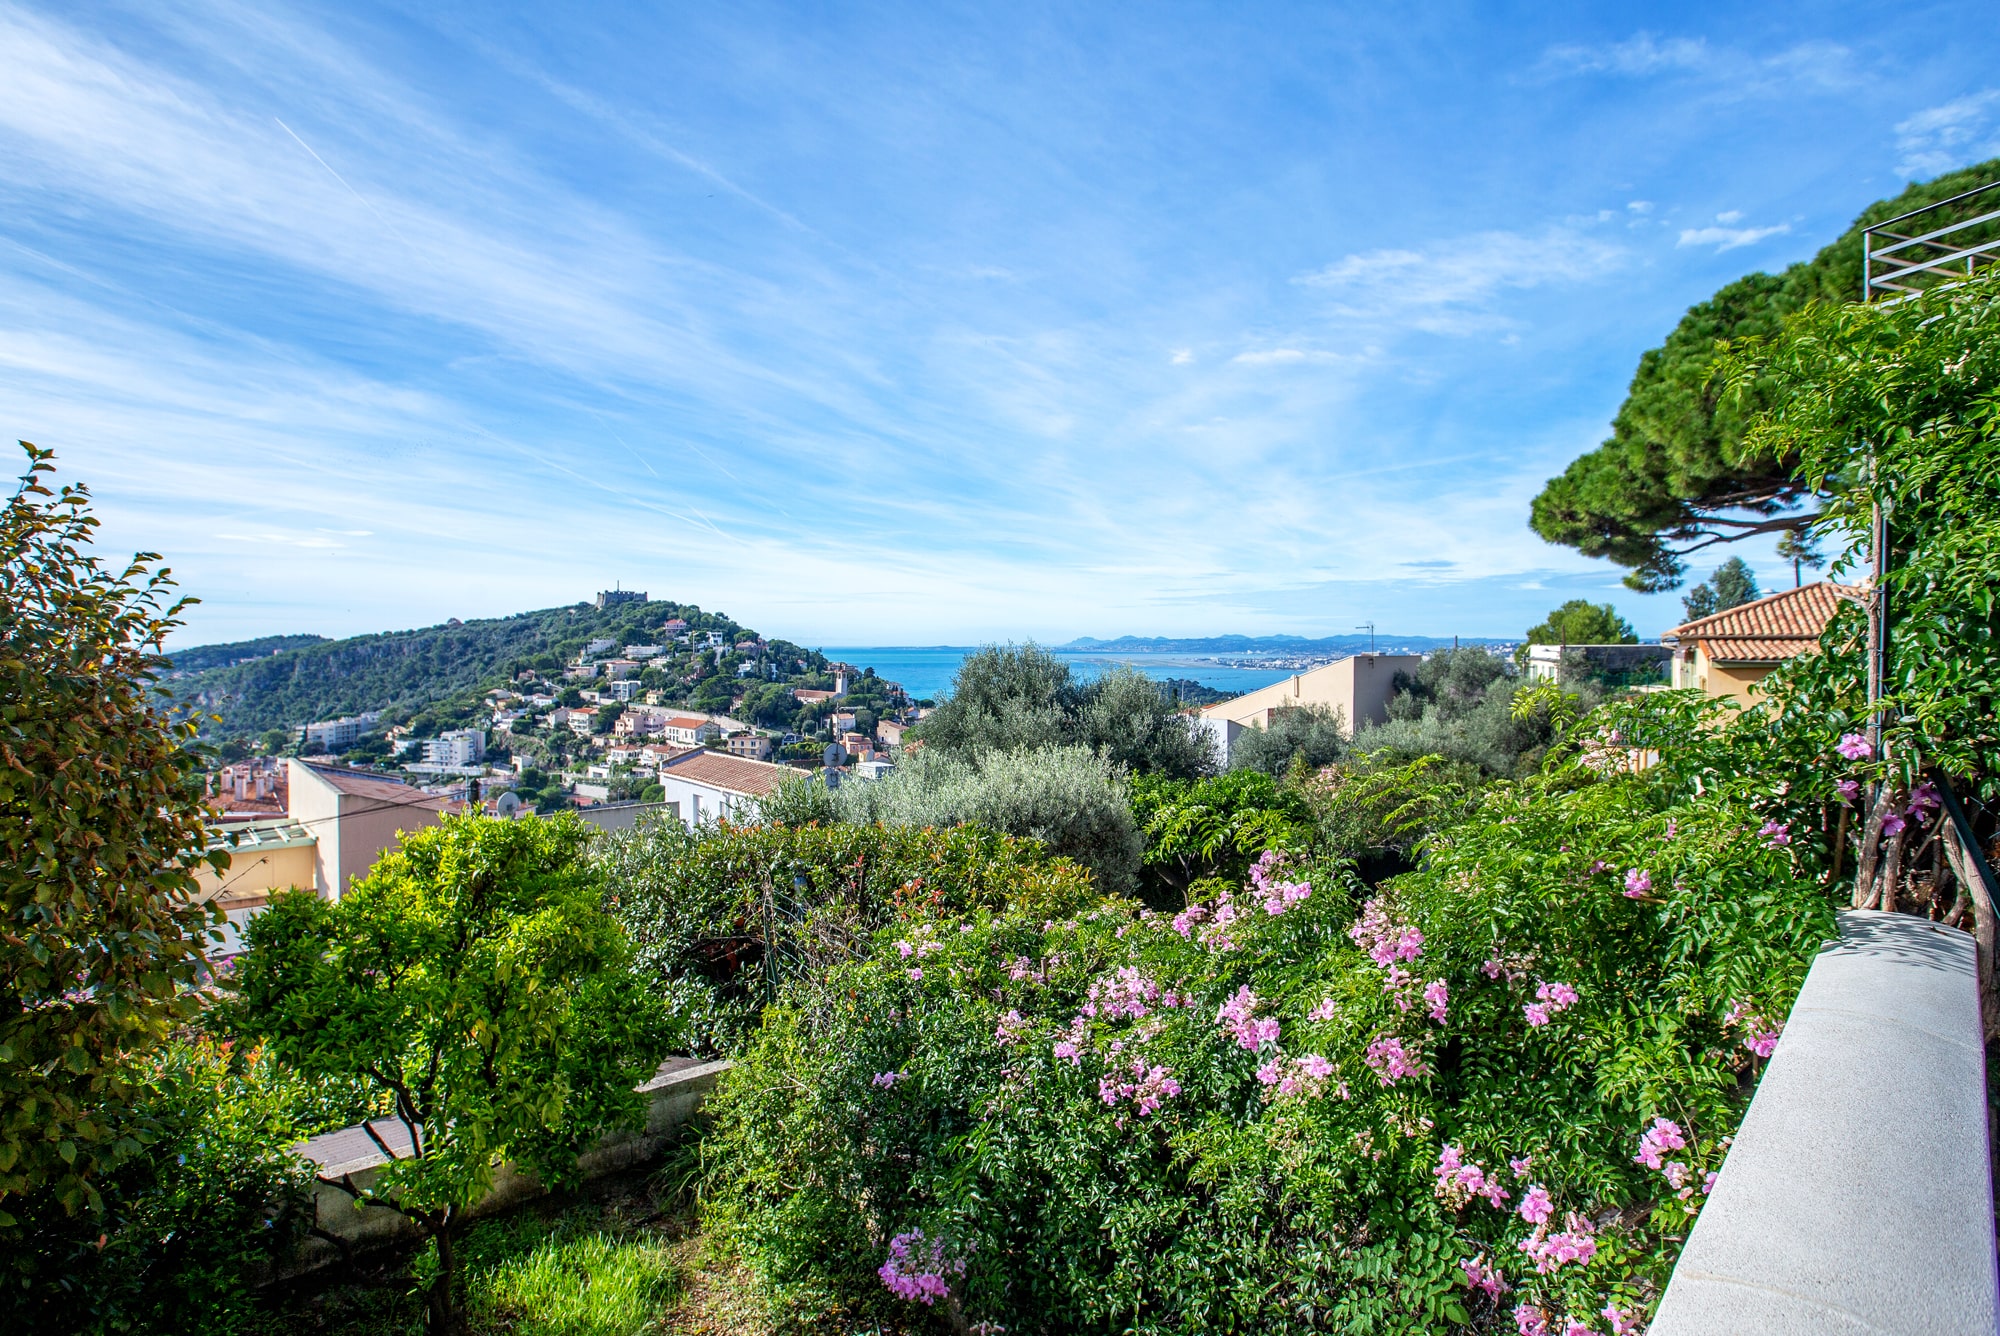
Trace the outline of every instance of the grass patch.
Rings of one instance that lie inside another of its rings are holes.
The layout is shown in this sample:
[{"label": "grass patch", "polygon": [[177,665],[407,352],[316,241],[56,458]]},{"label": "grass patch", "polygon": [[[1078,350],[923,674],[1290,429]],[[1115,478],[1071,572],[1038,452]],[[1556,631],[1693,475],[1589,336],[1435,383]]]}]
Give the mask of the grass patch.
[{"label": "grass patch", "polygon": [[683,1292],[683,1281],[666,1241],[642,1235],[618,1235],[595,1226],[589,1211],[566,1214],[551,1232],[543,1222],[531,1219],[507,1222],[511,1229],[486,1231],[467,1252],[466,1304],[474,1328],[523,1336],[628,1336],[660,1330],[662,1318]]}]

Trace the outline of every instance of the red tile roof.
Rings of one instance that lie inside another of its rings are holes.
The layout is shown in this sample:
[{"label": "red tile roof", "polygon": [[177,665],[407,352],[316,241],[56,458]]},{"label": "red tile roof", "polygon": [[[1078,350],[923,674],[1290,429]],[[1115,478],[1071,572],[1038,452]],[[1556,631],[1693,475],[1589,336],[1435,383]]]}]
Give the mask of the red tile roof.
[{"label": "red tile roof", "polygon": [[1842,601],[1860,598],[1860,588],[1820,582],[1797,589],[1784,591],[1673,628],[1661,638],[1668,643],[1699,644],[1711,662],[1773,663],[1816,648],[1821,635]]},{"label": "red tile roof", "polygon": [[688,729],[698,729],[710,723],[709,720],[687,716],[676,716],[665,720],[665,727]]},{"label": "red tile roof", "polygon": [[701,750],[690,752],[685,758],[668,761],[662,768],[662,773],[686,778],[721,789],[753,797],[768,794],[799,773],[789,767],[755,761],[721,752]]},{"label": "red tile roof", "polygon": [[345,795],[375,800],[385,805],[404,806],[425,806],[437,810],[443,809],[451,801],[441,795],[428,794],[415,787],[390,778],[344,768],[307,763],[307,769]]}]

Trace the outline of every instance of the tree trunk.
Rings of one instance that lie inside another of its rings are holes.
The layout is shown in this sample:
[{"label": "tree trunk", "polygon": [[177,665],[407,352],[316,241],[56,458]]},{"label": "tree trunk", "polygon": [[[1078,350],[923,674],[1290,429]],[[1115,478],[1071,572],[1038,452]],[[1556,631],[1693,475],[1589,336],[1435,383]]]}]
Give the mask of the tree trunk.
[{"label": "tree trunk", "polygon": [[1892,793],[1890,785],[1885,782],[1879,786],[1862,832],[1861,845],[1857,858],[1856,880],[1851,900],[1852,908],[1863,909],[1874,907],[1877,888],[1876,878],[1881,852],[1881,835],[1883,824],[1891,805]]},{"label": "tree trunk", "polygon": [[1878,890],[1869,897],[1884,912],[1896,912],[1899,908],[1899,895],[1903,864],[1903,855],[1908,829],[1907,824],[1886,841],[1877,871]]},{"label": "tree trunk", "polygon": [[455,1231],[457,1223],[453,1212],[447,1211],[434,1227],[433,1238],[438,1254],[438,1267],[426,1296],[428,1336],[455,1336],[459,1328],[456,1285],[458,1266],[455,1249]]},{"label": "tree trunk", "polygon": [[1944,845],[1947,857],[1961,886],[1971,893],[1974,908],[1978,982],[1985,1037],[1989,1043],[2000,1037],[2000,980],[1995,973],[1996,945],[2000,945],[2000,921],[1996,921],[1994,901],[1970,855],[1961,842],[1955,825],[1950,825],[1944,833]]}]

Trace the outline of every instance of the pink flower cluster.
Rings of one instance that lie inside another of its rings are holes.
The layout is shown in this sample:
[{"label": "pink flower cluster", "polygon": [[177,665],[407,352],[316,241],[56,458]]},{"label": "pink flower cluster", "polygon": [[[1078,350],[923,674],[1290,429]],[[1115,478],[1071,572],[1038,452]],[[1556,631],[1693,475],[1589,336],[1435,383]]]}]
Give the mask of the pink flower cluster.
[{"label": "pink flower cluster", "polygon": [[1149,1068],[1143,1061],[1135,1059],[1128,1068],[1132,1080],[1122,1080],[1109,1072],[1099,1080],[1099,1096],[1106,1105],[1112,1107],[1125,1100],[1131,1101],[1137,1114],[1143,1117],[1157,1110],[1163,1101],[1181,1093],[1181,1086],[1173,1078],[1171,1068],[1155,1065]]},{"label": "pink flower cluster", "polygon": [[[1257,1078],[1262,1085],[1275,1087],[1277,1095],[1317,1094],[1334,1070],[1333,1064],[1319,1054],[1308,1054],[1290,1062],[1281,1055],[1274,1056],[1257,1068]],[[1345,1083],[1341,1083],[1338,1092],[1342,1098],[1348,1098]]]},{"label": "pink flower cluster", "polygon": [[1086,1001],[1081,1010],[1083,1015],[1092,1017],[1141,1019],[1149,1013],[1151,1004],[1159,1000],[1160,992],[1158,985],[1133,966],[1119,967],[1114,975],[1103,976],[1093,981]]},{"label": "pink flower cluster", "polygon": [[1542,982],[1537,989],[1537,1003],[1524,1004],[1523,1011],[1531,1027],[1539,1028],[1548,1024],[1552,1016],[1566,1010],[1578,1001],[1578,993],[1567,984]]},{"label": "pink flower cluster", "polygon": [[1424,999],[1428,1007],[1428,1015],[1434,1023],[1443,1024],[1447,1018],[1448,1002],[1448,986],[1444,980],[1440,979],[1429,983],[1424,992]]},{"label": "pink flower cluster", "polygon": [[1277,1042],[1280,1032],[1280,1022],[1274,1018],[1255,1018],[1253,1014],[1259,1002],[1249,986],[1244,984],[1219,1010],[1218,1020],[1232,1035],[1240,1047],[1254,1053],[1266,1043]]},{"label": "pink flower cluster", "polygon": [[1302,881],[1286,881],[1279,875],[1288,859],[1286,855],[1276,850],[1267,850],[1250,869],[1249,878],[1253,887],[1262,900],[1262,907],[1268,915],[1276,916],[1310,896],[1311,890],[1309,883]]},{"label": "pink flower cluster", "polygon": [[1474,1258],[1461,1261],[1459,1265],[1469,1288],[1485,1292],[1490,1298],[1497,1300],[1502,1292],[1509,1287],[1502,1273],[1488,1263],[1484,1253]]},{"label": "pink flower cluster", "polygon": [[875,1075],[872,1079],[872,1084],[876,1087],[882,1089],[892,1089],[899,1081],[907,1081],[909,1078],[907,1074],[899,1071],[887,1071]]},{"label": "pink flower cluster", "polygon": [[1199,903],[1189,906],[1174,917],[1171,922],[1172,929],[1184,938],[1190,938],[1195,925],[1207,917],[1208,909]]},{"label": "pink flower cluster", "polygon": [[1747,1049],[1760,1058],[1768,1059],[1774,1051],[1783,1028],[1782,1024],[1774,1024],[1742,1002],[1735,1002],[1725,1018],[1725,1028],[1742,1027],[1742,1041]]},{"label": "pink flower cluster", "polygon": [[1634,1157],[1634,1161],[1656,1171],[1663,1169],[1663,1158],[1666,1151],[1684,1149],[1687,1145],[1684,1134],[1677,1124],[1665,1118],[1656,1117],[1649,1128],[1643,1132],[1640,1141],[1640,1153]]},{"label": "pink flower cluster", "polygon": [[907,940],[899,940],[894,944],[901,957],[907,959],[914,954],[920,959],[924,956],[943,949],[941,944],[933,941],[921,941],[914,944]]},{"label": "pink flower cluster", "polygon": [[1086,1017],[1080,1015],[1073,1018],[1070,1026],[1053,1045],[1053,1056],[1058,1060],[1067,1059],[1075,1066],[1081,1066],[1081,1054],[1090,1044],[1090,1024]]},{"label": "pink flower cluster", "polygon": [[1016,957],[1009,967],[1009,978],[1014,982],[1030,981],[1038,983],[1046,982],[1028,957],[1024,955]]},{"label": "pink flower cluster", "polygon": [[1774,820],[1765,822],[1759,833],[1767,848],[1776,848],[1788,845],[1791,841],[1788,823],[1782,823]]},{"label": "pink flower cluster", "polygon": [[1516,1306],[1512,1314],[1516,1323],[1518,1336],[1549,1336],[1546,1314],[1540,1308],[1524,1303]]},{"label": "pink flower cluster", "polygon": [[1324,999],[1307,1013],[1307,1019],[1314,1021],[1329,1021],[1335,1019],[1338,1014],[1338,1008],[1335,999],[1329,997]]},{"label": "pink flower cluster", "polygon": [[1624,895],[1629,898],[1642,898],[1652,891],[1652,882],[1649,872],[1643,869],[1633,868],[1626,872],[1624,880],[1625,889]]},{"label": "pink flower cluster", "polygon": [[1350,929],[1349,937],[1362,947],[1376,964],[1386,968],[1399,961],[1412,962],[1421,957],[1424,938],[1419,930],[1393,920],[1379,899],[1371,899],[1364,906],[1362,915]]},{"label": "pink flower cluster", "polygon": [[1379,1084],[1389,1088],[1405,1077],[1421,1077],[1429,1073],[1418,1054],[1405,1050],[1400,1039],[1393,1037],[1382,1037],[1371,1043],[1363,1056],[1365,1064],[1377,1073]]},{"label": "pink flower cluster", "polygon": [[996,1028],[995,1035],[996,1042],[1002,1045],[1018,1044],[1024,1037],[1030,1023],[1023,1018],[1017,1009],[1010,1009],[1000,1020]]},{"label": "pink flower cluster", "polygon": [[1484,1197],[1494,1209],[1503,1209],[1505,1201],[1510,1194],[1502,1188],[1496,1176],[1489,1176],[1480,1164],[1464,1161],[1461,1149],[1457,1145],[1448,1144],[1442,1148],[1438,1164],[1432,1172],[1439,1181],[1434,1191],[1441,1199],[1454,1204],[1461,1203],[1475,1197]]},{"label": "pink flower cluster", "polygon": [[1534,1262],[1537,1274],[1547,1274],[1567,1264],[1587,1264],[1595,1255],[1598,1246],[1589,1223],[1583,1216],[1572,1213],[1567,1220],[1567,1229],[1550,1235],[1545,1225],[1537,1227],[1533,1235],[1521,1242],[1517,1247]]},{"label": "pink flower cluster", "polygon": [[1835,787],[1843,802],[1851,804],[1858,798],[1861,786],[1858,780],[1851,779],[1843,779],[1836,782]]},{"label": "pink flower cluster", "polygon": [[1601,1312],[1610,1324],[1612,1336],[1639,1336],[1643,1329],[1640,1312],[1636,1310],[1625,1310],[1608,1304]]},{"label": "pink flower cluster", "polygon": [[929,1249],[925,1250],[926,1238],[920,1229],[895,1236],[890,1242],[888,1258],[878,1270],[878,1275],[886,1286],[900,1298],[932,1305],[939,1299],[949,1297],[950,1289],[945,1277],[947,1273],[963,1274],[963,1260],[946,1261],[943,1240],[929,1241]]},{"label": "pink flower cluster", "polygon": [[1553,1203],[1545,1187],[1540,1184],[1532,1184],[1526,1191],[1518,1208],[1518,1214],[1531,1225],[1544,1225],[1553,1215]]},{"label": "pink flower cluster", "polygon": [[1834,748],[1840,755],[1851,761],[1862,761],[1870,758],[1873,752],[1872,744],[1865,735],[1857,733],[1849,733],[1842,736]]}]

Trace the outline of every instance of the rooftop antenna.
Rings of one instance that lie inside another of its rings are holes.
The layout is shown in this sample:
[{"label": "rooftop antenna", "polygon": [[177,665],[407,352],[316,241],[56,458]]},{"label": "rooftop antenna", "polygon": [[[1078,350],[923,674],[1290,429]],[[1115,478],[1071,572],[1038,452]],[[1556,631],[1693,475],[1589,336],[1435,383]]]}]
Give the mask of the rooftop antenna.
[{"label": "rooftop antenna", "polygon": [[1369,631],[1370,635],[1370,639],[1369,654],[1375,653],[1375,638],[1376,624],[1371,621],[1366,623],[1357,625],[1354,629],[1365,629]]}]

